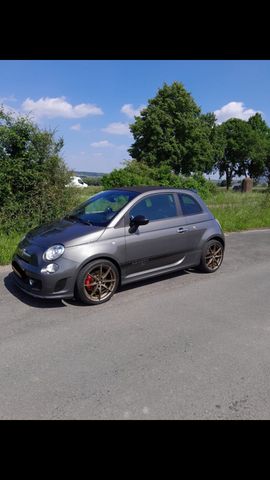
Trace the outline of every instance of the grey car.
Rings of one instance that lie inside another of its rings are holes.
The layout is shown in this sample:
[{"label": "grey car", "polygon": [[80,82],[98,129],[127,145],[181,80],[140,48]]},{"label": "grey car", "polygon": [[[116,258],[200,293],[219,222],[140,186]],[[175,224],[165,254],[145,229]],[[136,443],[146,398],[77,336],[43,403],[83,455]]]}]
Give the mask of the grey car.
[{"label": "grey car", "polygon": [[99,304],[109,300],[117,290],[118,286],[172,272],[197,266],[201,271],[211,273],[216,271],[221,265],[224,253],[225,239],[220,225],[199,196],[192,190],[148,186],[146,187],[126,187],[104,191],[91,197],[64,218],[31,230],[20,242],[12,260],[14,275],[17,285],[24,291],[33,296],[49,299],[54,298],[77,298],[87,304]]}]

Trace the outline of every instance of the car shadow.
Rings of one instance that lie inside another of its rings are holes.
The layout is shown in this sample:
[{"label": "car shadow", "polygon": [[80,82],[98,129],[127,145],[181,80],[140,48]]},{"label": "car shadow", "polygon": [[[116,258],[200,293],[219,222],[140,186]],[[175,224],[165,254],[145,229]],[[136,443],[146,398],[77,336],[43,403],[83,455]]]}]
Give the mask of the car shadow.
[{"label": "car shadow", "polygon": [[[54,308],[65,307],[69,305],[75,306],[86,307],[90,307],[87,305],[74,298],[70,299],[41,299],[33,297],[25,293],[18,288],[13,278],[14,273],[10,272],[4,279],[4,284],[7,290],[15,297],[23,303],[35,308]],[[203,275],[205,274],[199,271],[194,268],[190,268],[190,269],[178,271],[151,278],[145,280],[141,280],[124,286],[120,286],[116,293],[116,294],[149,285],[154,284],[161,282],[181,276],[193,273]],[[99,307],[98,305],[92,307]]]},{"label": "car shadow", "polygon": [[[174,278],[191,273],[191,268],[190,271],[188,270],[177,271],[172,273],[164,274],[160,276],[153,277],[145,280],[141,280],[135,281],[127,285],[122,286],[118,287],[117,292],[116,290],[115,295],[117,295],[123,292],[136,289],[145,286],[158,283],[160,282],[164,282],[169,279]],[[62,300],[67,304],[74,305],[82,307],[89,307],[89,306],[79,301],[75,299],[68,299]],[[100,308],[100,305],[92,305],[91,308]]]},{"label": "car shadow", "polygon": [[195,268],[191,268],[187,270],[187,273],[192,273],[197,274],[203,276],[205,276],[206,272],[201,271],[197,268],[193,267]]}]

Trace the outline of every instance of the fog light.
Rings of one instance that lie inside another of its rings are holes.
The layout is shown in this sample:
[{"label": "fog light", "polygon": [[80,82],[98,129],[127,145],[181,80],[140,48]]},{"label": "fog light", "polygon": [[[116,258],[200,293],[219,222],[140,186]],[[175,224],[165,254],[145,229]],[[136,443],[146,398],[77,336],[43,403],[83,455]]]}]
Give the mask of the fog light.
[{"label": "fog light", "polygon": [[55,273],[59,268],[59,266],[57,264],[53,263],[51,264],[49,264],[45,267],[41,269],[41,273]]},{"label": "fog light", "polygon": [[33,286],[35,282],[33,279],[29,279],[29,282],[30,286]]}]

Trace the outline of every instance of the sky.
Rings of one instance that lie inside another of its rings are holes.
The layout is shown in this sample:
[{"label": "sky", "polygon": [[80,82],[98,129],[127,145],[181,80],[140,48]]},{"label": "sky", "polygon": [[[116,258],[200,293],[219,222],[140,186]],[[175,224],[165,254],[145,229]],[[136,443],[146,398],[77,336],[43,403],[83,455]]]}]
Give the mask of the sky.
[{"label": "sky", "polygon": [[215,112],[218,124],[232,117],[247,119],[259,111],[270,126],[270,61],[265,60],[99,60],[11,60],[0,62],[0,102],[6,109],[19,113],[31,115],[41,128],[56,129],[56,137],[62,136],[64,140],[63,157],[69,167],[76,171],[109,172],[114,168],[119,168],[124,160],[130,159],[127,150],[134,141],[129,129],[129,124],[134,122],[134,118],[163,85],[178,81],[183,83],[203,112]]}]

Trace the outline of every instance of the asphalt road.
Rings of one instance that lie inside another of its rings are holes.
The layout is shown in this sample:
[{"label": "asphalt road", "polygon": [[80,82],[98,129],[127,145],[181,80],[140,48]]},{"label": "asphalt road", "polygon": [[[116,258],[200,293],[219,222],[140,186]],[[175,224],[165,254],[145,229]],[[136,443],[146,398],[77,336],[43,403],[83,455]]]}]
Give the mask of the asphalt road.
[{"label": "asphalt road", "polygon": [[0,269],[0,419],[270,419],[270,229],[226,235],[227,247],[223,265],[217,273],[208,275],[188,271],[123,288],[106,304],[93,307],[84,306],[72,301],[44,301],[33,299],[19,292],[13,284],[9,267]]}]

